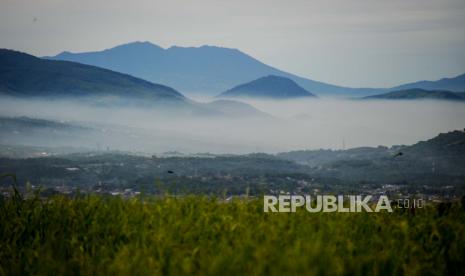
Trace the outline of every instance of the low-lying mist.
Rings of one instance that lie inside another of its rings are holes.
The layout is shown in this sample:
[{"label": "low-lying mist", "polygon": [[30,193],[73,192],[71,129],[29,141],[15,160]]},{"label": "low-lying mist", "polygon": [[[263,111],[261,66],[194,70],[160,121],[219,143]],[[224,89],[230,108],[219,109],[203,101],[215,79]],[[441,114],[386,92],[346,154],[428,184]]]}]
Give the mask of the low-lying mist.
[{"label": "low-lying mist", "polygon": [[149,154],[176,151],[187,153],[209,152],[214,153],[227,153],[276,152],[293,150],[326,148],[337,149],[364,146],[411,144],[431,138],[440,133],[465,128],[465,104],[442,101],[375,101],[318,99],[318,100],[268,101],[249,100],[245,102],[272,116],[268,117],[230,117],[189,115],[184,113],[178,116],[177,107],[171,107],[168,114],[159,107],[115,106],[97,106],[70,100],[44,101],[6,98],[0,100],[0,117],[15,117],[24,116],[62,122],[74,126],[85,127],[73,129],[72,134],[62,135],[54,129],[42,131],[26,131],[0,134],[1,143],[15,145],[22,144],[42,146],[64,146],[111,149],[142,152]]}]

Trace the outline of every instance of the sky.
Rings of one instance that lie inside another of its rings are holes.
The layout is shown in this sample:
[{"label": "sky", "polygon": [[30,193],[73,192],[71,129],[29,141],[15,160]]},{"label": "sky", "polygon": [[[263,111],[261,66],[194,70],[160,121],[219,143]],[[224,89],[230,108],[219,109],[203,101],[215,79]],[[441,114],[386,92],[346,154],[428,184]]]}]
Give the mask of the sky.
[{"label": "sky", "polygon": [[418,80],[434,80],[444,77],[450,77],[465,73],[465,0],[233,0],[133,0],[129,1],[115,0],[110,1],[96,0],[0,0],[0,48],[14,49],[40,56],[57,54],[62,51],[78,52],[99,50],[134,41],[149,41],[162,47],[214,45],[239,49],[267,64],[301,76],[334,84],[356,87],[387,87]]}]

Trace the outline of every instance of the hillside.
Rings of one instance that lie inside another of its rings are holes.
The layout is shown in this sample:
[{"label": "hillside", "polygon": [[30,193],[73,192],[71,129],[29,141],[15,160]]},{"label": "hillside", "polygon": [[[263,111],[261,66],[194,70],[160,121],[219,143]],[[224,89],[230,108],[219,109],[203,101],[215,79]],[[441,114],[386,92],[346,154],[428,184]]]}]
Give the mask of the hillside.
[{"label": "hillside", "polygon": [[287,99],[301,97],[314,97],[316,96],[301,87],[291,79],[278,76],[269,75],[247,83],[236,86],[217,96],[226,98],[231,97],[233,98],[238,97],[260,98],[281,99]]},{"label": "hillside", "polygon": [[449,91],[435,90],[427,90],[416,88],[410,89],[394,91],[382,94],[365,97],[363,99],[378,99],[401,100],[405,100],[426,99],[444,100],[459,101],[465,101],[465,93],[458,93]]},{"label": "hillside", "polygon": [[166,86],[153,83],[127,75],[96,67],[72,62],[47,60],[41,59],[25,53],[4,49],[0,49],[0,95],[4,95],[20,97],[50,97],[111,96],[128,97],[135,99],[145,99],[156,100],[163,99],[167,100],[184,101],[184,96],[175,90]]},{"label": "hillside", "polygon": [[425,141],[420,141],[412,145],[406,146],[407,145],[388,147],[383,146],[373,147],[362,147],[343,150],[306,150],[277,153],[277,157],[298,163],[313,166],[322,165],[336,161],[347,160],[361,160],[390,159],[400,152],[404,153],[400,156],[395,157],[408,158],[429,159],[444,156],[459,156],[462,160],[461,162],[465,164],[465,130],[456,130],[446,133],[442,133],[437,136]]},{"label": "hillside", "polygon": [[373,148],[368,147],[345,150],[313,150],[278,153],[276,157],[313,167],[308,173],[320,177],[333,177],[347,182],[380,183],[401,183],[415,185],[422,183],[426,185],[432,185],[429,189],[437,189],[446,183],[460,187],[465,187],[465,131],[456,130],[448,133],[444,133],[426,141],[422,141],[410,146],[379,147]]},{"label": "hillside", "polygon": [[465,91],[465,74],[462,74],[455,77],[449,78],[443,78],[439,80],[433,81],[422,81],[405,84],[393,88],[390,90],[402,90],[414,88],[418,88],[428,90],[444,90],[456,92],[460,92]]},{"label": "hillside", "polygon": [[[57,130],[49,140],[62,149],[43,149],[44,155],[36,149],[30,148],[31,143],[25,148],[9,143],[0,148],[0,157],[43,156],[39,159],[16,159],[0,158],[0,170],[17,174],[21,183],[28,181],[53,187],[55,183],[61,183],[65,179],[69,187],[86,187],[91,190],[100,189],[91,186],[101,182],[107,183],[106,192],[128,188],[155,193],[159,191],[153,184],[154,179],[166,179],[174,191],[198,193],[221,193],[242,194],[246,190],[255,195],[283,190],[293,193],[312,192],[314,188],[324,192],[355,192],[375,194],[386,190],[385,185],[394,185],[404,193],[412,194],[449,195],[465,193],[465,131],[457,131],[441,134],[431,139],[410,146],[376,147],[365,147],[346,150],[313,150],[288,152],[275,155],[262,154],[232,155],[199,154],[189,155],[132,156],[119,152],[108,151],[105,146],[109,143],[108,139],[99,141],[105,150],[92,148],[98,140],[93,140],[98,134],[96,129],[85,130],[81,134],[87,136],[88,143],[79,154],[48,156],[54,152],[63,152],[68,145],[59,141],[60,137],[67,138],[71,134],[79,140],[80,134],[70,129]],[[16,128],[20,133],[14,142],[21,143],[20,137],[28,136],[27,129]],[[120,137],[120,143],[131,144],[131,140]],[[35,142],[47,147],[53,146],[42,142],[36,138]],[[111,132],[110,136],[121,136],[122,132]],[[111,174],[102,172],[103,164]],[[71,173],[67,168],[81,168]],[[143,142],[140,138],[133,141],[139,143]],[[67,150],[76,153],[76,148]],[[34,132],[41,131],[37,127]],[[157,141],[160,137],[149,141]],[[173,175],[166,171],[174,171]],[[118,148],[110,145],[111,149]]]},{"label": "hillside", "polygon": [[191,47],[179,47],[175,46],[165,49],[149,42],[134,42],[101,51],[80,53],[63,52],[47,59],[74,61],[109,69],[129,74],[157,83],[161,83],[182,91],[187,95],[198,94],[213,96],[238,84],[248,82],[263,76],[274,75],[286,77],[291,79],[304,88],[318,95],[356,95],[361,96],[379,93],[385,90],[365,88],[349,88],[320,82],[294,75],[267,65],[252,57],[236,49],[211,46]]},{"label": "hillside", "polygon": [[199,103],[185,97],[180,93],[173,89],[164,85],[156,84],[124,74],[92,66],[66,61],[60,61],[41,59],[28,54],[10,50],[0,49],[0,96],[6,96],[26,99],[61,99],[72,100],[79,99],[96,106],[121,106],[156,107],[156,110],[166,115],[179,116],[189,116],[193,115],[208,116],[223,116],[230,117],[259,116],[263,117],[268,115],[246,104],[230,101],[221,103]]},{"label": "hillside", "polygon": [[390,88],[353,88],[340,86],[317,81],[292,74],[268,65],[236,49],[212,46],[190,47],[181,47],[175,46],[165,49],[149,42],[133,42],[100,51],[79,53],[63,52],[55,56],[45,57],[49,59],[73,61],[109,69],[129,74],[154,82],[170,86],[182,91],[188,95],[199,94],[213,96],[238,84],[248,82],[266,75],[275,75],[290,78],[305,89],[319,96],[331,96],[360,97],[378,94],[389,91],[417,88],[432,90],[465,91],[465,74],[451,78],[445,78],[435,81],[424,81],[409,83]]}]

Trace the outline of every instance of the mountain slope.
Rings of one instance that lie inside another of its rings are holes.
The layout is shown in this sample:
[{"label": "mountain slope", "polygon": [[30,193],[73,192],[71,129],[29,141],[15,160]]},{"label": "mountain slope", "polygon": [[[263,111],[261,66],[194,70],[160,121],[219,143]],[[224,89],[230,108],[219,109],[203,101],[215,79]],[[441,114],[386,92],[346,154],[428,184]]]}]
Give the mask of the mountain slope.
[{"label": "mountain slope", "polygon": [[447,91],[441,91],[427,90],[415,88],[416,89],[411,89],[394,91],[383,94],[364,97],[364,99],[378,99],[401,100],[405,100],[426,99],[444,100],[459,101],[465,101],[465,95],[462,93],[458,93]]},{"label": "mountain slope", "polygon": [[465,74],[463,74],[458,76],[450,78],[443,78],[439,80],[435,81],[422,81],[401,85],[393,88],[390,90],[402,90],[414,88],[419,88],[427,90],[445,90],[454,92],[458,92],[465,91]]},{"label": "mountain slope", "polygon": [[134,42],[97,52],[77,53],[64,52],[56,56],[47,58],[57,60],[67,60],[101,67],[133,75],[153,82],[160,83],[173,87],[187,94],[201,94],[213,96],[238,84],[248,82],[261,77],[271,75],[283,76],[291,79],[304,88],[318,95],[353,95],[364,96],[379,93],[385,90],[365,88],[350,88],[333,85],[304,78],[282,71],[267,65],[236,49],[224,48],[211,46],[193,47],[172,47],[165,49],[148,42]]},{"label": "mountain slope", "polygon": [[165,115],[180,116],[189,116],[193,115],[210,116],[243,117],[247,116],[258,117],[268,117],[268,115],[247,104],[230,101],[222,103],[200,103],[189,99],[170,87],[153,83],[124,74],[96,67],[68,61],[58,61],[41,59],[24,53],[4,49],[0,49],[0,96],[41,99],[78,99],[93,105],[104,106],[129,106],[134,104],[139,107],[145,107],[154,108]]},{"label": "mountain slope", "polygon": [[376,148],[365,147],[346,150],[312,150],[278,153],[276,157],[313,167],[308,172],[314,176],[326,178],[331,177],[337,178],[345,182],[366,183],[373,183],[403,185],[410,187],[421,187],[427,190],[433,190],[450,185],[464,187],[465,183],[465,131],[458,130],[441,134],[431,139],[419,142],[410,146],[394,146],[389,148],[380,146]]},{"label": "mountain slope", "polygon": [[179,47],[175,46],[165,49],[149,42],[132,42],[101,51],[78,53],[63,52],[53,57],[44,57],[49,59],[73,61],[109,69],[139,77],[156,83],[160,83],[177,89],[187,94],[200,94],[213,96],[238,84],[248,82],[267,75],[275,75],[289,78],[307,90],[319,96],[331,96],[360,97],[378,94],[390,91],[418,88],[432,90],[465,91],[465,74],[452,78],[446,78],[436,81],[423,81],[405,84],[390,88],[352,88],[334,85],[305,78],[286,72],[265,64],[254,58],[236,49],[211,46],[191,47]]},{"label": "mountain slope", "polygon": [[292,80],[284,77],[270,75],[270,76],[263,77],[247,83],[236,86],[217,96],[226,98],[231,97],[233,98],[238,97],[261,98],[282,99],[287,99],[301,97],[315,97],[313,94],[307,91]]},{"label": "mountain slope", "polygon": [[153,83],[127,75],[96,67],[72,62],[47,60],[42,59],[20,52],[4,49],[0,49],[0,94],[11,96],[17,96],[24,97],[33,96],[37,97],[50,96],[64,96],[68,97],[87,96],[121,96],[142,99],[166,99],[179,101],[184,101],[185,97],[174,89],[166,86]]}]

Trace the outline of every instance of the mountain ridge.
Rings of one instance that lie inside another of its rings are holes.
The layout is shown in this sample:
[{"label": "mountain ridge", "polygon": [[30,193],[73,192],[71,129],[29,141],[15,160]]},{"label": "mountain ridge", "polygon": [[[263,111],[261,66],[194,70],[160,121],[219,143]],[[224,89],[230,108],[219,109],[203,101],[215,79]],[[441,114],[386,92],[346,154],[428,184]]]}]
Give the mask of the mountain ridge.
[{"label": "mountain ridge", "polygon": [[465,101],[465,93],[461,92],[455,92],[443,90],[428,90],[417,88],[410,89],[398,90],[376,95],[369,96],[362,98],[367,100],[374,99],[397,100],[418,100],[423,99],[438,100],[461,101]]},{"label": "mountain ridge", "polygon": [[[100,106],[121,106],[156,107],[158,111],[173,115],[209,115],[233,117],[251,116],[265,117],[269,115],[245,103],[236,103],[230,102],[219,104],[200,103],[192,100],[170,87],[154,83],[125,74],[89,65],[67,61],[47,60],[14,50],[0,49],[0,96],[4,96],[16,98],[41,99],[78,100],[83,103]],[[234,112],[234,107],[237,107],[246,112]]]},{"label": "mountain ridge", "polygon": [[168,86],[157,84],[125,74],[106,69],[88,65],[66,61],[57,61],[42,59],[19,51],[4,49],[0,49],[0,92],[9,96],[101,96],[105,95],[136,96],[163,98],[177,100],[185,100],[185,96]]},{"label": "mountain ridge", "polygon": [[290,79],[285,77],[272,75],[268,75],[249,82],[238,85],[218,95],[219,98],[234,98],[238,97],[259,98],[282,99],[286,99],[308,97],[315,97],[315,95],[301,87],[297,83]]},{"label": "mountain ridge", "polygon": [[[387,88],[380,88],[348,87],[322,82],[283,71],[267,64],[237,49],[207,45],[196,47],[190,47],[172,46],[166,49],[147,41],[143,42],[131,42],[98,51],[75,53],[64,51],[57,55],[44,57],[48,59],[68,60],[110,69],[120,72],[126,73],[157,83],[161,83],[183,92],[187,95],[200,95],[213,96],[239,84],[251,81],[267,75],[276,75],[286,77],[291,79],[304,88],[319,96],[361,97],[379,94],[386,92],[410,88],[419,88],[433,90],[465,91],[465,74],[433,81],[426,80],[404,84]],[[124,51],[130,53],[125,56]]]},{"label": "mountain ridge", "polygon": [[[365,88],[350,88],[326,83],[309,79],[283,71],[268,65],[243,52],[238,49],[206,45],[198,47],[188,47],[172,46],[165,49],[155,44],[148,42],[132,42],[99,51],[77,53],[63,52],[55,56],[46,56],[45,59],[66,60],[88,64],[130,74],[153,82],[167,85],[188,94],[196,94],[200,92],[213,96],[226,90],[238,84],[248,82],[270,74],[289,78],[307,90],[312,91],[318,95],[336,95],[353,94],[361,96],[381,91],[379,89]],[[130,55],[141,52],[133,49],[153,50],[137,57]],[[125,49],[129,53],[127,57],[120,55]],[[179,63],[173,65],[174,61]]]},{"label": "mountain ridge", "polygon": [[461,74],[454,77],[449,77],[443,78],[433,81],[423,80],[415,82],[405,84],[401,85],[391,88],[391,90],[399,90],[415,88],[419,88],[427,90],[445,90],[453,92],[461,92],[465,91],[465,74]]}]

